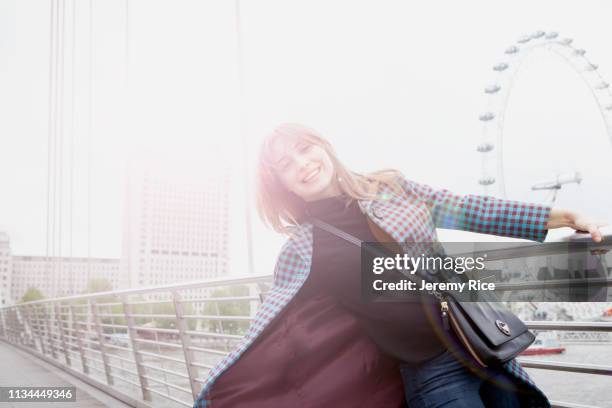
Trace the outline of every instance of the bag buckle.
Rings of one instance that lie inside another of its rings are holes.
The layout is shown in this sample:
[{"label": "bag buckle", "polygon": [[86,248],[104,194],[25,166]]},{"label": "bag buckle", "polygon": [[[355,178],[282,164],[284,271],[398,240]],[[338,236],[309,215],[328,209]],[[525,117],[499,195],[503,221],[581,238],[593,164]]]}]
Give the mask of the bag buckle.
[{"label": "bag buckle", "polygon": [[511,331],[509,326],[507,323],[500,320],[496,320],[495,323],[498,329],[504,334],[508,336],[512,335],[511,334]]}]

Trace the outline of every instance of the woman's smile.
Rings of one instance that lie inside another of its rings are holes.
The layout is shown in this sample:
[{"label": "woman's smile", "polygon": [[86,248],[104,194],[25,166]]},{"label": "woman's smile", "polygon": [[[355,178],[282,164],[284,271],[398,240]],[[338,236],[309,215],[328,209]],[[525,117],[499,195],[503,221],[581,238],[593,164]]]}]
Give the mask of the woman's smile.
[{"label": "woman's smile", "polygon": [[276,138],[271,145],[271,160],[276,166],[276,174],[285,189],[292,192],[307,202],[333,196],[339,194],[339,189],[336,182],[333,160],[324,147],[298,137]]},{"label": "woman's smile", "polygon": [[322,167],[318,166],[317,167],[307,173],[305,177],[302,180],[303,183],[307,184],[317,179],[320,172],[321,168]]}]

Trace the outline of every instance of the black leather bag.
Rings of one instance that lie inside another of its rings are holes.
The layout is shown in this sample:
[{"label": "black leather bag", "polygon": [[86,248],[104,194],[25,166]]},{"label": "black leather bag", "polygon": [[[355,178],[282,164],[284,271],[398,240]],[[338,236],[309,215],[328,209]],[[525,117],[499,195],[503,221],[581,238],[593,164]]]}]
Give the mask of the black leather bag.
[{"label": "black leather bag", "polygon": [[[509,310],[499,301],[489,301],[469,302],[456,300],[451,294],[433,291],[431,293],[440,303],[440,310],[443,323],[454,331],[467,352],[471,355],[478,364],[484,367],[502,364],[512,359],[529,346],[535,339],[534,335],[516,315]],[[352,235],[318,219],[311,219],[313,225],[361,247],[362,241]],[[412,280],[420,287],[422,279],[417,273],[406,277]]]},{"label": "black leather bag", "polygon": [[441,302],[441,307],[444,319],[444,309],[447,309],[448,319],[453,330],[465,348],[482,367],[492,366],[502,364],[512,359],[529,346],[535,339],[534,335],[518,317],[500,303],[484,302],[466,302],[458,301],[446,294]]}]

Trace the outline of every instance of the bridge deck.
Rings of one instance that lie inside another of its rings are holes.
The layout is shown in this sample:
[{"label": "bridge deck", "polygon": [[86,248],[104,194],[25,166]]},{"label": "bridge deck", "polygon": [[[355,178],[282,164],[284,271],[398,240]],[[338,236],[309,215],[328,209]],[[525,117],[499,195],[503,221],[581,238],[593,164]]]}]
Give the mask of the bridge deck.
[{"label": "bridge deck", "polygon": [[35,407],[56,408],[60,407],[73,408],[84,408],[129,407],[122,402],[86,384],[55,367],[41,360],[29,355],[23,351],[0,340],[0,386],[76,386],[76,402],[49,402],[45,403],[35,402],[26,402],[14,403],[0,402],[0,408],[20,408]]}]

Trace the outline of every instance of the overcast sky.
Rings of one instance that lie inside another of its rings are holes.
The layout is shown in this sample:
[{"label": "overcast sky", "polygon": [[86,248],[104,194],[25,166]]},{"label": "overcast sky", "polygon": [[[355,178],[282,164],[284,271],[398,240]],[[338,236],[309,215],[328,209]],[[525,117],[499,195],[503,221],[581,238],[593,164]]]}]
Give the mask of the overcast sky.
[{"label": "overcast sky", "polygon": [[[72,254],[120,257],[127,158],[149,151],[163,152],[205,169],[211,155],[233,163],[232,273],[245,271],[244,250],[243,137],[248,140],[247,180],[252,187],[253,150],[263,135],[281,121],[299,121],[323,132],[334,144],[341,159],[358,172],[394,166],[415,180],[463,193],[484,193],[476,181],[481,175],[481,156],[475,150],[484,130],[478,116],[489,108],[483,88],[497,79],[491,66],[508,58],[503,51],[521,36],[539,30],[556,31],[585,52],[604,78],[612,79],[612,55],[610,51],[612,3],[605,1],[312,1],[242,1],[240,11],[244,91],[241,99],[238,83],[235,3],[227,0],[208,1],[94,0],[90,19],[89,1],[65,2],[63,31],[63,67],[62,71],[63,110],[57,100],[57,135],[63,134],[61,166],[55,171],[55,238],[47,238],[49,104],[50,8],[49,0],[0,0],[0,229],[10,233],[13,254],[68,254],[72,235]],[[612,219],[612,151],[604,122],[590,88],[562,57],[542,48],[523,58],[505,109],[503,156],[508,198],[541,202],[546,196],[529,191],[532,184],[579,170],[585,181],[563,189],[556,202],[602,218]],[[252,213],[255,226],[256,273],[270,272],[282,238],[264,229]]]}]

